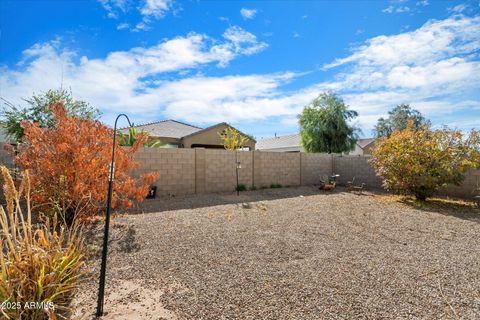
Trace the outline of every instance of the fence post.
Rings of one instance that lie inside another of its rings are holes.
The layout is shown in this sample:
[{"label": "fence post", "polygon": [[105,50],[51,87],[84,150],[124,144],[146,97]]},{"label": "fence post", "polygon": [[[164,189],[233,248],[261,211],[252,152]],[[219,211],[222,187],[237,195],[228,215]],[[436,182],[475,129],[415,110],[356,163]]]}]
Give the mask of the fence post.
[{"label": "fence post", "polygon": [[206,153],[205,148],[195,148],[194,166],[195,170],[195,194],[204,193],[205,193],[206,189]]},{"label": "fence post", "polygon": [[302,183],[302,152],[299,152],[299,171],[300,169],[299,174],[299,184],[301,187]]}]

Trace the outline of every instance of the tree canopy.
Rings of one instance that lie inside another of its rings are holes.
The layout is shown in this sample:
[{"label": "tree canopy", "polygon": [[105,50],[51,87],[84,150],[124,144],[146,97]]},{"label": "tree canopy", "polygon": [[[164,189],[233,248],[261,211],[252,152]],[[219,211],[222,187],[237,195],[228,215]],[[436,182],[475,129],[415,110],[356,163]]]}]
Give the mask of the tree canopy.
[{"label": "tree canopy", "polygon": [[22,127],[22,122],[25,121],[32,123],[37,123],[42,128],[52,128],[55,123],[55,117],[49,106],[59,103],[62,103],[68,115],[77,117],[81,119],[87,119],[94,120],[98,118],[100,114],[98,110],[91,106],[86,102],[74,99],[71,91],[61,88],[54,90],[49,90],[46,92],[38,95],[34,95],[30,98],[24,100],[28,106],[22,108],[6,101],[4,101],[5,106],[0,113],[0,126],[4,128],[8,137],[12,138],[17,142],[21,142],[24,136],[24,130]]},{"label": "tree canopy", "polygon": [[395,130],[390,137],[380,139],[373,150],[371,162],[377,173],[383,180],[383,184],[386,189],[396,191],[403,194],[411,194],[420,200],[424,200],[449,184],[459,185],[465,179],[463,174],[466,170],[480,166],[480,132],[473,130],[467,135],[461,131],[444,128],[440,130],[431,130],[430,125],[426,125],[415,128],[414,122],[410,119],[405,130]]},{"label": "tree canopy", "polygon": [[338,153],[347,152],[354,149],[358,136],[358,129],[348,123],[351,120],[357,117],[358,113],[353,110],[349,110],[342,99],[333,93],[321,93],[318,97],[313,100],[309,105],[305,106],[302,112],[299,116],[299,121],[301,138],[301,142],[306,152],[315,152]]},{"label": "tree canopy", "polygon": [[400,104],[393,108],[392,110],[388,112],[388,116],[386,119],[382,117],[378,119],[377,123],[374,128],[375,138],[388,137],[396,130],[402,131],[406,129],[409,121],[412,121],[412,125],[414,130],[415,130],[422,126],[430,123],[419,111],[414,109],[408,104]]}]

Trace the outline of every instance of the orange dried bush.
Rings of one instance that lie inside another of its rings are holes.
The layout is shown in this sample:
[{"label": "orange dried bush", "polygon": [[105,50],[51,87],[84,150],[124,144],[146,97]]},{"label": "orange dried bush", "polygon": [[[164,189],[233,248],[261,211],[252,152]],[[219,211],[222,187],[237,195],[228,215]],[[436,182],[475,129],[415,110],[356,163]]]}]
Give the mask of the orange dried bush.
[{"label": "orange dried bush", "polygon": [[[27,122],[21,123],[24,130],[24,142],[19,146],[16,162],[23,170],[29,170],[32,177],[32,201],[41,211],[50,215],[58,214],[69,222],[73,221],[74,217],[87,218],[100,213],[103,209],[106,202],[110,161],[111,157],[113,130],[98,121],[82,119],[68,115],[61,102],[50,106],[54,114],[55,124],[52,128],[41,128],[38,124]],[[115,151],[115,164],[112,203],[112,208],[127,208],[132,206],[135,201],[143,201],[148,192],[149,185],[158,179],[158,173],[147,173],[136,179],[129,175],[133,171],[138,168],[138,164],[134,159],[135,154],[145,141],[143,135],[129,148],[122,148],[117,143]]]}]

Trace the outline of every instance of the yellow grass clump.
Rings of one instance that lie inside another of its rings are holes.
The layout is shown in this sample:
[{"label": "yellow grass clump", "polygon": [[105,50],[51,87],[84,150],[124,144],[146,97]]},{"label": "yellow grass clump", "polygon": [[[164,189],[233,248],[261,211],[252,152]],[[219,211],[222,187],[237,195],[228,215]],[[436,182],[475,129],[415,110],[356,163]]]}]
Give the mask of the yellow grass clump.
[{"label": "yellow grass clump", "polygon": [[[83,261],[83,243],[80,230],[77,223],[70,227],[57,223],[56,217],[36,225],[32,224],[32,216],[30,204],[30,181],[28,171],[24,173],[24,177],[18,191],[6,166],[1,166],[0,171],[4,183],[5,209],[0,205],[0,246],[2,250],[0,254],[1,273],[0,278],[0,288],[1,318],[35,320],[64,318],[68,311],[68,306],[73,293],[77,287]],[[25,210],[22,210],[20,198],[24,198]]]}]

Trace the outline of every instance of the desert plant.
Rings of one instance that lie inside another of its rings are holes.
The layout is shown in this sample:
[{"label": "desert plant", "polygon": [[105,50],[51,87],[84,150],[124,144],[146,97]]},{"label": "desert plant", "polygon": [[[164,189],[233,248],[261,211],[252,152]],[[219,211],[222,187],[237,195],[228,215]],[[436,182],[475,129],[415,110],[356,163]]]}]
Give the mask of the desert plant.
[{"label": "desert plant", "polygon": [[341,153],[350,151],[354,149],[358,138],[357,131],[359,130],[347,122],[358,116],[357,112],[349,109],[342,99],[333,93],[322,93],[309,104],[303,110],[299,117],[301,140],[302,145],[306,152],[310,152]]},{"label": "desert plant", "polygon": [[223,143],[226,150],[236,150],[240,149],[244,147],[245,143],[249,141],[249,138],[243,135],[237,130],[236,129],[231,127],[227,127],[223,132],[219,133],[220,138],[221,138]]},{"label": "desert plant", "polygon": [[119,133],[119,145],[122,146],[126,146],[130,147],[134,145],[137,140],[143,140],[144,142],[143,146],[147,147],[154,148],[159,148],[163,146],[159,138],[154,139],[150,139],[148,133],[141,131],[143,132],[138,132],[136,128],[132,127],[131,127],[129,128],[128,129],[128,133],[126,134]]},{"label": "desert plant", "polygon": [[[24,178],[18,190],[16,188],[7,168],[3,166],[0,169],[4,182],[4,193],[6,201],[6,211],[0,206],[0,264],[1,268],[0,281],[0,299],[2,306],[0,313],[7,319],[23,319],[27,320],[56,319],[58,315],[64,315],[68,308],[73,292],[77,287],[83,261],[83,243],[79,227],[75,223],[70,229],[58,224],[55,217],[50,224],[50,219],[46,219],[44,224],[33,225],[30,201],[30,180],[28,171],[25,171]],[[24,197],[26,204],[26,212],[24,213],[20,204],[20,197]]]},{"label": "desert plant", "polygon": [[420,200],[424,200],[449,184],[459,185],[464,179],[463,173],[471,168],[480,167],[480,132],[472,130],[468,136],[460,131],[445,128],[438,130],[433,130],[427,125],[416,128],[411,120],[405,130],[393,132],[389,138],[380,139],[373,150],[371,162],[377,173],[383,180],[383,184],[385,188],[404,194],[411,194]]},{"label": "desert plant", "polygon": [[[61,103],[51,106],[55,119],[55,125],[51,128],[42,128],[37,123],[23,122],[23,127],[25,135],[23,143],[19,146],[16,162],[23,170],[30,170],[32,177],[32,199],[39,211],[53,215],[59,214],[68,221],[72,221],[74,216],[87,217],[97,214],[102,210],[105,203],[111,157],[113,131],[98,121],[87,120],[69,116]],[[112,208],[125,207],[131,207],[134,201],[142,201],[147,196],[150,184],[157,179],[158,175],[154,173],[143,174],[138,180],[131,177],[130,173],[138,167],[138,163],[133,159],[135,154],[144,141],[144,135],[135,142],[131,148],[124,148],[116,147],[112,204]]]}]

